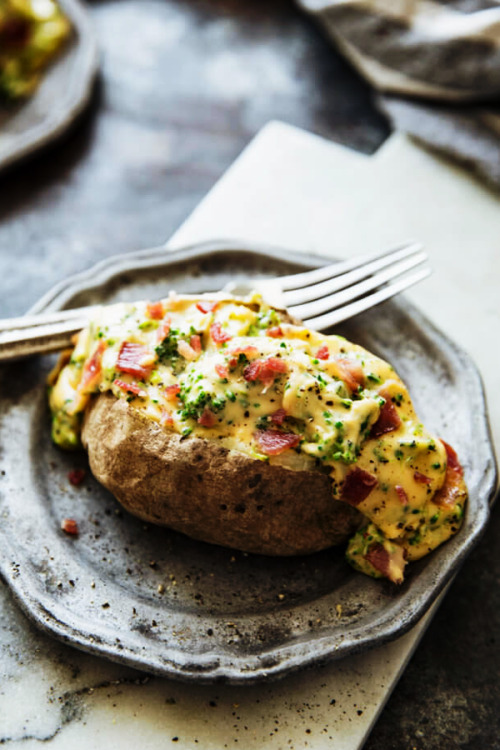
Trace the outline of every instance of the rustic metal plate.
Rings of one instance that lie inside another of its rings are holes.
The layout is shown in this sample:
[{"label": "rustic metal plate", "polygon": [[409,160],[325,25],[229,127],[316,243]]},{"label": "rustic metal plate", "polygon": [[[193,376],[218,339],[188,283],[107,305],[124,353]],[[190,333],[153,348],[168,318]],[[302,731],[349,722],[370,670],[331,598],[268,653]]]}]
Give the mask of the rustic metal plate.
[{"label": "rustic metal plate", "polygon": [[[310,556],[280,559],[249,555],[194,541],[176,533],[145,524],[122,511],[112,496],[87,474],[83,485],[74,488],[67,479],[72,468],[87,468],[86,455],[60,452],[50,441],[44,382],[52,361],[45,357],[4,367],[0,403],[0,569],[24,610],[40,627],[76,647],[158,674],[200,681],[224,680],[243,683],[280,676],[297,668],[341,657],[388,641],[407,631],[424,613],[476,543],[486,523],[496,475],[481,383],[472,361],[402,297],[340,327],[340,332],[392,362],[409,385],[418,411],[431,429],[455,446],[464,464],[470,496],[464,527],[458,535],[426,559],[411,565],[406,582],[399,587],[357,574],[344,562],[342,550],[335,549]],[[326,259],[220,241],[173,252],[161,248],[113,258],[55,287],[34,309],[41,310],[112,301],[162,297],[172,288],[182,292],[216,291],[230,279],[289,273],[320,265]],[[60,519],[68,516],[77,519],[81,532],[77,539],[60,532]]]},{"label": "rustic metal plate", "polygon": [[61,55],[57,57],[44,74],[41,82],[36,91],[26,101],[13,105],[0,104],[0,170],[27,156],[56,139],[73,123],[89,101],[98,65],[98,59],[96,38],[87,12],[78,0],[59,0],[60,5],[72,23],[73,34]]}]

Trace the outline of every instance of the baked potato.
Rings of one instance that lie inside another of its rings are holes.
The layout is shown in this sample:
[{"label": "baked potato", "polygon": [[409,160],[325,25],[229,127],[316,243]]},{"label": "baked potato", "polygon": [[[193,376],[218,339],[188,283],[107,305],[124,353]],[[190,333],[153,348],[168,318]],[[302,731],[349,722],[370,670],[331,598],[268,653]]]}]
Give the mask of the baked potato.
[{"label": "baked potato", "polygon": [[452,448],[427,432],[415,414],[407,389],[389,364],[339,336],[325,336],[290,321],[286,314],[268,307],[258,296],[246,298],[172,296],[162,301],[105,307],[79,336],[73,351],[66,354],[50,381],[50,403],[53,415],[53,439],[63,448],[86,447],[92,472],[128,511],[147,521],[167,526],[204,541],[261,554],[288,555],[311,553],[349,540],[347,558],[359,571],[401,583],[406,563],[427,554],[459,529],[467,494],[459,462]]}]

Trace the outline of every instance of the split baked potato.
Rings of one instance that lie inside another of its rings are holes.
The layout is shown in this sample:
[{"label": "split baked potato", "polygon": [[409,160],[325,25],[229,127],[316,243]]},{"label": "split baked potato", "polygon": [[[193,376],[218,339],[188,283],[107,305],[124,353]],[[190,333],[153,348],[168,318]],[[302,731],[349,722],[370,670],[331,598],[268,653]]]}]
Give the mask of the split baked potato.
[{"label": "split baked potato", "polygon": [[271,556],[312,553],[349,540],[347,558],[359,571],[401,583],[406,562],[422,557],[459,530],[467,494],[462,471],[453,449],[427,432],[415,414],[407,389],[389,364],[339,336],[326,336],[306,329],[255,296],[244,300],[220,296],[182,297],[174,295],[157,303],[120,304],[103,309],[79,336],[73,351],[67,352],[50,381],[54,441],[64,448],[86,447],[92,472],[130,512],[147,521],[168,526],[199,540]]}]

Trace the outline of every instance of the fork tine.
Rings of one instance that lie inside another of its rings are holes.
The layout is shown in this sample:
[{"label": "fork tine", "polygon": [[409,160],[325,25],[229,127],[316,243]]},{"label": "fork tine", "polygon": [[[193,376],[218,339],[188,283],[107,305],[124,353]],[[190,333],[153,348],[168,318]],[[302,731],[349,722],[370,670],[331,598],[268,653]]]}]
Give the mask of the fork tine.
[{"label": "fork tine", "polygon": [[307,286],[315,284],[336,277],[364,266],[368,263],[391,256],[405,250],[412,252],[421,249],[422,245],[414,240],[382,252],[363,255],[337,262],[308,271],[280,277],[280,281],[281,289],[285,292],[297,289],[302,289]]},{"label": "fork tine", "polygon": [[375,306],[398,294],[413,285],[428,277],[432,272],[429,267],[425,267],[403,278],[388,284],[377,291],[348,304],[322,315],[303,319],[303,321],[307,326],[316,330],[323,330],[331,327],[366,310]]},{"label": "fork tine", "polygon": [[[419,252],[414,256],[386,268],[357,283],[351,285],[337,292],[338,283],[329,287],[328,281],[317,285],[318,292],[318,298],[310,302],[298,305],[288,305],[291,314],[301,319],[311,318],[346,304],[366,294],[423,263],[427,258],[427,253]],[[319,295],[322,290],[323,296]]]},{"label": "fork tine", "polygon": [[297,275],[306,279],[305,285],[283,292],[287,306],[291,306],[305,303],[346,287],[367,277],[385,267],[402,260],[422,251],[422,245],[416,242],[376,256],[372,256],[368,262],[359,259],[352,269],[346,273],[337,271],[339,264],[335,264],[320,269],[325,275],[321,282],[313,282],[312,280],[315,276],[316,270],[307,274],[301,274]]}]

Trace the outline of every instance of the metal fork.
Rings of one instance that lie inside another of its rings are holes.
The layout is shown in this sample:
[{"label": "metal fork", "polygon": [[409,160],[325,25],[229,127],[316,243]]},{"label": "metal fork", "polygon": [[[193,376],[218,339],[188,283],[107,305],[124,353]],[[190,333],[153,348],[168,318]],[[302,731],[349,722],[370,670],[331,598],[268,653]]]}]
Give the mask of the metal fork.
[{"label": "metal fork", "polygon": [[[427,277],[432,271],[424,264],[427,258],[420,243],[413,242],[382,253],[362,256],[325,266],[306,272],[270,279],[257,279],[227,284],[223,291],[238,295],[244,295],[254,290],[259,291],[267,302],[278,308],[286,308],[292,316],[301,320],[309,327],[318,330],[324,330],[379,304]],[[62,349],[70,345],[72,336],[83,328],[99,305],[60,311],[0,320],[0,362],[38,353],[48,353]]]}]

